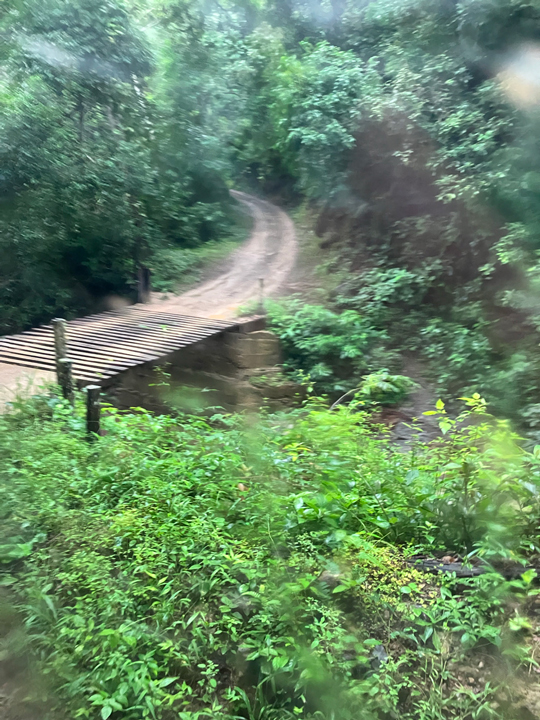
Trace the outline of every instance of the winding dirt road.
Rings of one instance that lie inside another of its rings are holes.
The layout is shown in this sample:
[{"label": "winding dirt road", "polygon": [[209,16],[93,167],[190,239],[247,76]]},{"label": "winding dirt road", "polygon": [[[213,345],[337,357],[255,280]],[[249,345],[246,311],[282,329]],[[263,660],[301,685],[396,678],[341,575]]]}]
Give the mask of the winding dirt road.
[{"label": "winding dirt road", "polygon": [[297,248],[294,226],[287,214],[273,204],[242,192],[231,191],[232,196],[243,204],[254,219],[254,225],[250,238],[229,258],[229,269],[213,279],[207,281],[180,295],[164,300],[160,294],[154,292],[151,303],[160,305],[160,309],[176,313],[221,319],[231,319],[237,316],[240,308],[259,298],[260,278],[264,280],[264,296],[273,296],[279,293],[295,263]]},{"label": "winding dirt road", "polygon": [[[248,240],[230,256],[226,270],[213,279],[209,280],[182,294],[164,299],[162,294],[152,292],[151,303],[165,312],[221,319],[232,319],[238,315],[240,308],[259,298],[259,278],[263,278],[265,296],[277,295],[286,282],[289,274],[295,263],[297,252],[297,243],[293,224],[287,214],[273,204],[242,192],[230,191],[234,198],[244,205],[254,220],[253,230]],[[6,403],[11,401],[18,395],[24,396],[32,393],[44,382],[54,381],[55,374],[0,362],[0,413]]]}]

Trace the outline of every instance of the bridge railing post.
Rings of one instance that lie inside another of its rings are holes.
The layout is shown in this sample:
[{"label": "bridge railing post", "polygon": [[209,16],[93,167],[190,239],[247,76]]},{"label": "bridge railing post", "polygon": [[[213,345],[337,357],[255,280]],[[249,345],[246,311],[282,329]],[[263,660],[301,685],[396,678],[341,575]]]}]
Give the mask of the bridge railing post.
[{"label": "bridge railing post", "polygon": [[265,314],[265,282],[263,277],[259,277],[259,298],[257,312],[258,314],[263,315]]},{"label": "bridge railing post", "polygon": [[86,425],[87,439],[90,441],[94,441],[99,434],[100,428],[100,422],[101,406],[100,399],[101,387],[98,385],[89,385],[85,387],[86,395]]},{"label": "bridge railing post", "polygon": [[66,320],[61,318],[54,318],[52,323],[54,334],[55,360],[57,381],[61,388],[63,397],[69,401],[73,406],[74,403],[74,388],[72,372],[72,361],[67,358]]},{"label": "bridge railing post", "polygon": [[140,266],[138,270],[138,274],[137,297],[139,303],[148,303],[150,300],[150,269],[144,266]]},{"label": "bridge railing post", "polygon": [[66,327],[66,320],[61,318],[54,318],[52,321],[54,336],[55,356],[57,365],[59,360],[67,357]]},{"label": "bridge railing post", "polygon": [[62,390],[63,397],[69,401],[71,405],[74,405],[74,388],[72,372],[72,360],[65,358],[60,358],[57,362],[57,375],[58,383]]}]

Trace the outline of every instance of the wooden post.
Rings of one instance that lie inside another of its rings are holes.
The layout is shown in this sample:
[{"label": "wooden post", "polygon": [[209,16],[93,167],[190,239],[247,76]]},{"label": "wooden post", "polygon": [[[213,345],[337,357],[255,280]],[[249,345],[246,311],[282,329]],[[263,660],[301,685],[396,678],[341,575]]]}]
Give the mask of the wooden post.
[{"label": "wooden post", "polygon": [[138,269],[138,303],[145,303],[149,302],[150,298],[150,269],[144,266],[140,266]]},{"label": "wooden post", "polygon": [[100,427],[100,410],[101,412],[100,397],[101,387],[97,385],[88,385],[85,389],[87,396],[86,429],[89,440],[94,440],[99,433]]},{"label": "wooden post", "polygon": [[66,320],[61,318],[54,318],[52,322],[54,337],[55,354],[57,381],[61,388],[63,397],[68,400],[73,406],[74,402],[74,395],[72,373],[72,361],[67,359]]},{"label": "wooden post", "polygon": [[57,375],[58,383],[61,387],[63,397],[69,401],[74,406],[74,389],[72,373],[72,360],[65,358],[61,358],[57,360]]},{"label": "wooden post", "polygon": [[58,362],[59,360],[67,357],[66,326],[66,322],[65,319],[59,318],[52,319],[52,324],[54,332],[54,339],[56,363],[58,374]]},{"label": "wooden post", "polygon": [[151,282],[151,272],[148,267],[144,267],[144,279],[145,293],[146,297],[145,302],[150,302]]}]

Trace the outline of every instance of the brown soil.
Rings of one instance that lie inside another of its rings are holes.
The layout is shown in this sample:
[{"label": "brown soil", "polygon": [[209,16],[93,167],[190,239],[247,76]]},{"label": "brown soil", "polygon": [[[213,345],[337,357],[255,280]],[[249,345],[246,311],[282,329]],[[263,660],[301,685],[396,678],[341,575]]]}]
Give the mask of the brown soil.
[{"label": "brown soil", "polygon": [[39,391],[40,386],[55,381],[55,375],[51,372],[13,365],[4,363],[0,363],[0,413],[5,407],[6,403],[10,403],[18,397],[27,397]]}]

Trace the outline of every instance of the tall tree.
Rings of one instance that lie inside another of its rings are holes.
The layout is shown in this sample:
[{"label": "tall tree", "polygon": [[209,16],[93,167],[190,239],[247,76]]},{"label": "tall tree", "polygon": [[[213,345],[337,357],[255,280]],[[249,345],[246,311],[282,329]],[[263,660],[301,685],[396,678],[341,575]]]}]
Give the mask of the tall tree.
[{"label": "tall tree", "polygon": [[48,0],[21,4],[12,8],[9,58],[2,81],[4,101],[0,114],[1,162],[4,172],[0,181],[0,217],[3,263],[0,302],[11,309],[2,316],[4,329],[42,319],[59,310],[82,309],[91,303],[92,296],[114,291],[127,292],[141,248],[150,239],[141,198],[151,184],[148,162],[149,127],[143,92],[144,78],[150,67],[150,54],[140,33],[135,30],[123,5],[110,0]]}]

